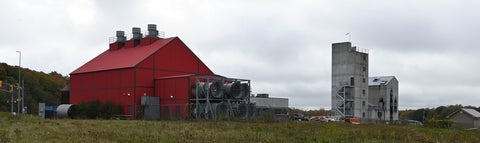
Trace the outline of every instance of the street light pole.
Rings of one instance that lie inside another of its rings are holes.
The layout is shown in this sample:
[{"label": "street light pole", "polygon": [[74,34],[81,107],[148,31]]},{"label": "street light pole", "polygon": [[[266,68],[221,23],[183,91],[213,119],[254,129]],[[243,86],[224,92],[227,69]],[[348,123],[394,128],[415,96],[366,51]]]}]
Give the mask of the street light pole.
[{"label": "street light pole", "polygon": [[[13,103],[14,105],[13,99],[14,101],[13,95],[13,91],[10,91],[11,97],[10,104],[11,102],[11,114],[15,113],[14,112],[14,108],[13,105],[14,107]],[[9,85],[12,86],[14,85]]]},{"label": "street light pole", "polygon": [[15,52],[19,53],[19,66],[18,73],[19,71],[18,78],[18,96],[17,96],[19,100],[18,101],[17,99],[17,103],[18,105],[17,114],[20,114],[20,104],[19,101],[20,99],[22,102],[22,106],[21,108],[23,108],[23,103],[23,99],[20,98],[21,94],[20,91],[21,93],[21,86],[22,88],[21,83],[21,51],[17,51]]}]

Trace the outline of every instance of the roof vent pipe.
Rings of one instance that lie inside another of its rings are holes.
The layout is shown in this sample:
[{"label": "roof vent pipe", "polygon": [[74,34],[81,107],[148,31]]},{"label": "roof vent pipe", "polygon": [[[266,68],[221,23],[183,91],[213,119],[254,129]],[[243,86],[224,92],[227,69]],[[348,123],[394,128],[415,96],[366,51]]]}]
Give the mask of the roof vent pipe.
[{"label": "roof vent pipe", "polygon": [[157,37],[159,33],[157,29],[155,24],[148,24],[148,30],[147,37]]},{"label": "roof vent pipe", "polygon": [[116,41],[114,42],[125,42],[126,41],[125,32],[123,31],[116,31]]},{"label": "roof vent pipe", "polygon": [[141,29],[138,27],[134,27],[132,28],[132,32],[133,36],[132,39],[137,40],[141,39],[143,36],[141,32]]}]

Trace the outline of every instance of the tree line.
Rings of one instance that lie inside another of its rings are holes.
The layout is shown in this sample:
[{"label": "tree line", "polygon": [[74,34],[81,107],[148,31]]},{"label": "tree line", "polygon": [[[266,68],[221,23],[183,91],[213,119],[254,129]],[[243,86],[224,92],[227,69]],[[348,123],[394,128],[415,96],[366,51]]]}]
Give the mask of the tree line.
[{"label": "tree line", "polygon": [[[441,106],[434,108],[424,108],[418,109],[400,110],[399,113],[399,119],[402,120],[415,120],[419,121],[423,123],[434,120],[448,120],[447,116],[461,108],[469,108],[474,109],[480,112],[480,105],[479,107],[471,106],[465,106],[458,104],[456,105]],[[300,113],[305,115],[306,116],[327,116],[330,114],[330,110],[326,110],[322,108],[321,109],[311,110],[304,110],[292,108],[290,108],[289,111],[290,114],[295,113]]]},{"label": "tree line", "polygon": [[416,120],[422,122],[428,121],[431,120],[448,120],[447,116],[461,108],[469,108],[474,109],[480,112],[480,105],[479,107],[471,106],[463,106],[459,104],[455,105],[441,106],[434,108],[424,108],[412,110],[408,110],[400,111],[399,115],[400,119],[409,120]]},{"label": "tree line", "polygon": [[[27,113],[36,113],[38,110],[38,103],[41,102],[46,103],[47,106],[56,106],[60,104],[61,96],[61,89],[65,87],[68,83],[68,76],[64,76],[54,71],[49,73],[45,73],[40,71],[36,71],[26,68],[21,68],[21,78],[24,82],[24,105],[27,106]],[[6,84],[15,84],[19,83],[18,78],[18,74],[19,66],[11,66],[5,63],[0,63],[0,79],[3,84],[2,89],[8,90],[9,86]],[[11,93],[0,91],[0,112],[10,112]],[[18,90],[16,88],[13,92],[14,98],[18,98],[17,97]],[[16,111],[17,107],[15,104],[14,111]]]}]

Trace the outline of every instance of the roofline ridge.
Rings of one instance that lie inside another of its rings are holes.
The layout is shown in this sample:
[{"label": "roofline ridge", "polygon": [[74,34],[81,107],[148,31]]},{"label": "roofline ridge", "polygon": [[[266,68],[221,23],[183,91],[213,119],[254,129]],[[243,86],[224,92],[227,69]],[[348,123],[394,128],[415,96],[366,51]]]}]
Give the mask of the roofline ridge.
[{"label": "roofline ridge", "polygon": [[446,116],[448,118],[452,118],[450,117],[456,114],[456,113],[460,111],[464,111],[468,113],[466,114],[468,114],[475,118],[480,118],[480,116],[478,117],[474,115],[473,115],[464,109],[471,109],[479,113],[480,113],[480,112],[479,112],[476,110],[472,108],[467,108],[463,107],[459,109]]}]

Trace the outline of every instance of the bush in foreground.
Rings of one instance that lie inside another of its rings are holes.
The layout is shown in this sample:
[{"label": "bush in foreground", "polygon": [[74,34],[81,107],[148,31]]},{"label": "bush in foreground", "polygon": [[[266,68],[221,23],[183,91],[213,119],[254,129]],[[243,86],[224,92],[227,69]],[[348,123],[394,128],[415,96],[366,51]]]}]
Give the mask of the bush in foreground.
[{"label": "bush in foreground", "polygon": [[428,120],[426,126],[428,127],[443,128],[451,128],[454,122],[451,120]]},{"label": "bush in foreground", "polygon": [[110,119],[117,115],[123,114],[122,111],[121,105],[115,104],[111,102],[102,103],[98,101],[91,101],[87,102],[83,102],[75,106],[76,111],[74,116],[77,118],[98,119]]}]

